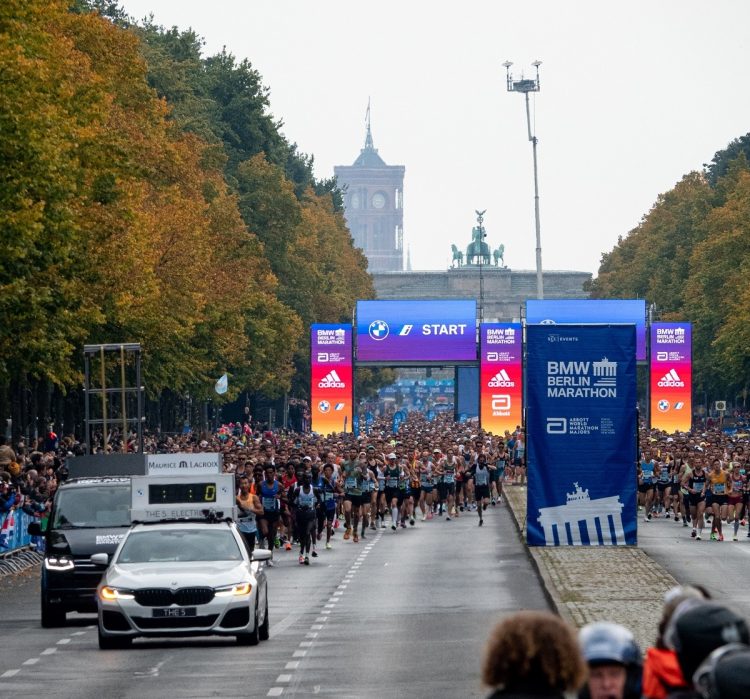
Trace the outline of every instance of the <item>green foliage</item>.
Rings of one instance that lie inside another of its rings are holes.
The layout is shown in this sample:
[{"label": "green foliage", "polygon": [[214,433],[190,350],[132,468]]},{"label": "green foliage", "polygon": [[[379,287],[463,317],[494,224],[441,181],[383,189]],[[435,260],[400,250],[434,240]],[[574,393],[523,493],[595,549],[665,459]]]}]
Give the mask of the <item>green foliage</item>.
[{"label": "green foliage", "polygon": [[603,254],[598,276],[591,285],[592,298],[644,298],[656,306],[657,316],[664,320],[688,320],[693,322],[695,383],[697,390],[734,398],[750,386],[750,354],[747,349],[750,338],[750,247],[750,171],[748,167],[750,134],[732,142],[726,149],[717,153],[704,173],[693,172],[687,175],[670,191],[659,196],[655,205],[639,224],[608,253]]}]

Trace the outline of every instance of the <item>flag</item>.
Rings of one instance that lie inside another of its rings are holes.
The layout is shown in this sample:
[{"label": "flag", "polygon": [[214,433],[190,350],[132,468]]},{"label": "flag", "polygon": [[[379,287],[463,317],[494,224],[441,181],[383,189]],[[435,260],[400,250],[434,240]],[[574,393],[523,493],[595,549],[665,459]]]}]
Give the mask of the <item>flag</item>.
[{"label": "flag", "polygon": [[15,528],[15,520],[14,511],[10,510],[7,515],[0,528],[0,547],[7,549],[11,547],[11,539],[13,536]]},{"label": "flag", "polygon": [[228,389],[228,376],[225,372],[221,378],[217,380],[215,386],[215,390],[217,394],[222,395],[226,393]]}]

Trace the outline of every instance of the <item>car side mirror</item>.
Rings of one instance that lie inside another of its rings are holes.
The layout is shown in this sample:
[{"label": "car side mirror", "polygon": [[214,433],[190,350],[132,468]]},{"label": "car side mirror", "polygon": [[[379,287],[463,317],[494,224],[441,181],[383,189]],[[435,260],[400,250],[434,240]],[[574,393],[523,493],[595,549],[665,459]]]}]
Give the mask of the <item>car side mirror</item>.
[{"label": "car side mirror", "polygon": [[44,532],[43,531],[40,523],[35,521],[28,524],[27,530],[28,534],[32,536],[42,536]]},{"label": "car side mirror", "polygon": [[109,554],[105,553],[96,553],[91,555],[90,559],[92,563],[98,566],[103,566],[105,567],[109,565]]},{"label": "car side mirror", "polygon": [[272,551],[268,549],[264,549],[256,549],[253,551],[252,558],[253,561],[266,561],[272,559]]}]

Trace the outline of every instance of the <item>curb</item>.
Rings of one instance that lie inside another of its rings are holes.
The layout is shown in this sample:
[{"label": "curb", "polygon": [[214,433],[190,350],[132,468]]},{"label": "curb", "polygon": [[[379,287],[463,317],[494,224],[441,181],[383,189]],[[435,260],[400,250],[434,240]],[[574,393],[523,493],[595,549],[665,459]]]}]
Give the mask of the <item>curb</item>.
[{"label": "curb", "polygon": [[519,537],[532,567],[542,584],[542,591],[550,607],[553,612],[567,621],[573,623],[572,618],[566,613],[563,603],[557,595],[554,585],[549,577],[543,564],[539,561],[525,541],[524,532],[525,523],[523,526],[517,517],[516,512],[506,494],[504,500],[512,519],[516,526]]}]

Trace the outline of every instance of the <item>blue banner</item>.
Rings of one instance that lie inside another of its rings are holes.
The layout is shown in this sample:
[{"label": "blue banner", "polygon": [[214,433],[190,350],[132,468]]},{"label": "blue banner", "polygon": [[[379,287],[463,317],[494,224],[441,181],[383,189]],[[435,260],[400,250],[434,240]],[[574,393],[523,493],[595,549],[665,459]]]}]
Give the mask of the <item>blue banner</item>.
[{"label": "blue banner", "polygon": [[352,419],[352,423],[353,433],[355,437],[359,436],[360,432],[360,419],[359,414],[355,414]]},{"label": "blue banner", "polygon": [[636,544],[636,351],[635,325],[527,325],[527,407],[528,477],[527,542],[535,546]]},{"label": "blue banner", "polygon": [[395,434],[397,433],[401,424],[405,419],[405,414],[401,411],[396,411],[393,416],[392,433]]}]

